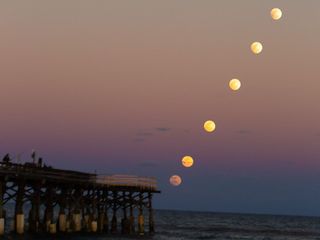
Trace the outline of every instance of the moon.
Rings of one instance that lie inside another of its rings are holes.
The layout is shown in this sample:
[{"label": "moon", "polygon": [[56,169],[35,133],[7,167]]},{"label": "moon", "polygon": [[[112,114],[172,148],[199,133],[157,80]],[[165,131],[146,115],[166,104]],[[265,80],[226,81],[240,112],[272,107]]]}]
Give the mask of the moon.
[{"label": "moon", "polygon": [[262,44],[259,42],[253,42],[251,45],[251,50],[254,54],[258,54],[261,53],[261,52],[263,48]]},{"label": "moon", "polygon": [[182,182],[182,181],[181,177],[177,175],[174,175],[170,177],[170,181],[169,179],[171,185],[174,186],[179,186]]},{"label": "moon", "polygon": [[182,165],[187,168],[191,167],[192,165],[193,167],[194,162],[193,158],[190,156],[184,156],[182,159]]},{"label": "moon", "polygon": [[205,122],[203,128],[204,126],[205,131],[209,132],[213,132],[216,128],[216,126],[215,122],[211,120],[208,120]]},{"label": "moon", "polygon": [[236,79],[232,79],[231,81],[230,79],[229,85],[230,89],[234,91],[236,91],[240,89],[241,85],[241,84],[240,80]]},{"label": "moon", "polygon": [[270,13],[272,19],[274,20],[278,20],[282,17],[282,13],[281,9],[277,8],[273,8]]}]

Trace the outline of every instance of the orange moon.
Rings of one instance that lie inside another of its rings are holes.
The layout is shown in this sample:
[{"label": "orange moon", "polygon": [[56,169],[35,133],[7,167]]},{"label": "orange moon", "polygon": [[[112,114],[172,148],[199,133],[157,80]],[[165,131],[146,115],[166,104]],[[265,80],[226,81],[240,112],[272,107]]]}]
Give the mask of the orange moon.
[{"label": "orange moon", "polygon": [[190,156],[184,156],[182,159],[182,165],[187,168],[191,167],[192,165],[193,167],[194,162],[193,158]]},{"label": "orange moon", "polygon": [[205,130],[205,131],[209,132],[213,132],[216,128],[216,125],[214,121],[210,120],[209,120],[205,122],[203,126]]},{"label": "orange moon", "polygon": [[259,42],[253,42],[251,45],[251,51],[255,54],[260,54],[262,52],[263,48],[262,44]]},{"label": "orange moon", "polygon": [[273,8],[270,13],[272,19],[274,20],[278,20],[282,17],[282,13],[281,9],[277,8]]},{"label": "orange moon", "polygon": [[229,85],[230,89],[234,91],[236,91],[240,89],[241,85],[241,84],[240,80],[236,79],[232,79],[231,81],[230,79]]},{"label": "orange moon", "polygon": [[171,185],[174,186],[179,186],[182,182],[182,181],[181,177],[177,175],[174,175],[170,177],[170,181],[169,179]]}]

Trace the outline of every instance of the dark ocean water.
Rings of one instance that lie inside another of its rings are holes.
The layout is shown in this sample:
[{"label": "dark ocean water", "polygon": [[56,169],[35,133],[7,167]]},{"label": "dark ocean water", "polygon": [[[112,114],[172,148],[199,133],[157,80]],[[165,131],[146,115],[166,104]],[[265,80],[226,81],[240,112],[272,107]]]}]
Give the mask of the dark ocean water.
[{"label": "dark ocean water", "polygon": [[232,239],[273,240],[311,240],[320,239],[320,218],[312,217],[275,216],[267,215],[226,214],[220,213],[207,213],[191,212],[169,211],[158,211],[156,215],[158,232],[154,239],[217,239],[215,240]]},{"label": "dark ocean water", "polygon": [[112,239],[149,239],[160,240],[205,239],[225,240],[232,239],[240,240],[244,239],[249,240],[311,240],[320,239],[320,218],[316,217],[275,216],[269,215],[226,214],[217,213],[192,212],[157,210],[155,214],[156,232],[154,236],[148,236],[148,234],[141,238],[136,236],[128,237],[119,236],[83,234],[69,235],[66,237],[59,236],[53,237],[47,237],[41,236],[37,237],[25,236],[24,239],[58,239],[87,240],[91,239],[95,240]]}]

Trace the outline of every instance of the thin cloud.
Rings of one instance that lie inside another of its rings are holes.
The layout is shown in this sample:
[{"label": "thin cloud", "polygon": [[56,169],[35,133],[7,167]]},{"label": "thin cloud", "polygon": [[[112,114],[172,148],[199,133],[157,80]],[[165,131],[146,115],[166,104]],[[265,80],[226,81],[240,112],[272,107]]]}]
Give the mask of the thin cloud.
[{"label": "thin cloud", "polygon": [[149,136],[153,136],[153,133],[149,132],[139,132],[135,135],[140,136],[146,137]]},{"label": "thin cloud", "polygon": [[166,132],[171,130],[171,128],[163,127],[158,127],[154,129],[160,132]]}]

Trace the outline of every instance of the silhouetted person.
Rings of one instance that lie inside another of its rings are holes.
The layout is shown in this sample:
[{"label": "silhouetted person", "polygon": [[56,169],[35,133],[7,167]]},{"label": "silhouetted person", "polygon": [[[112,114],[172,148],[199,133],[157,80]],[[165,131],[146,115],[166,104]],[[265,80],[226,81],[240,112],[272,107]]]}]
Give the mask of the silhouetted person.
[{"label": "silhouetted person", "polygon": [[5,163],[9,163],[11,160],[9,153],[8,153],[3,157],[2,161]]},{"label": "silhouetted person", "polygon": [[40,167],[41,169],[43,161],[42,158],[39,158],[38,161],[38,167]]},{"label": "silhouetted person", "polygon": [[33,163],[35,163],[36,153],[34,150],[31,155],[32,160],[33,158]]}]

